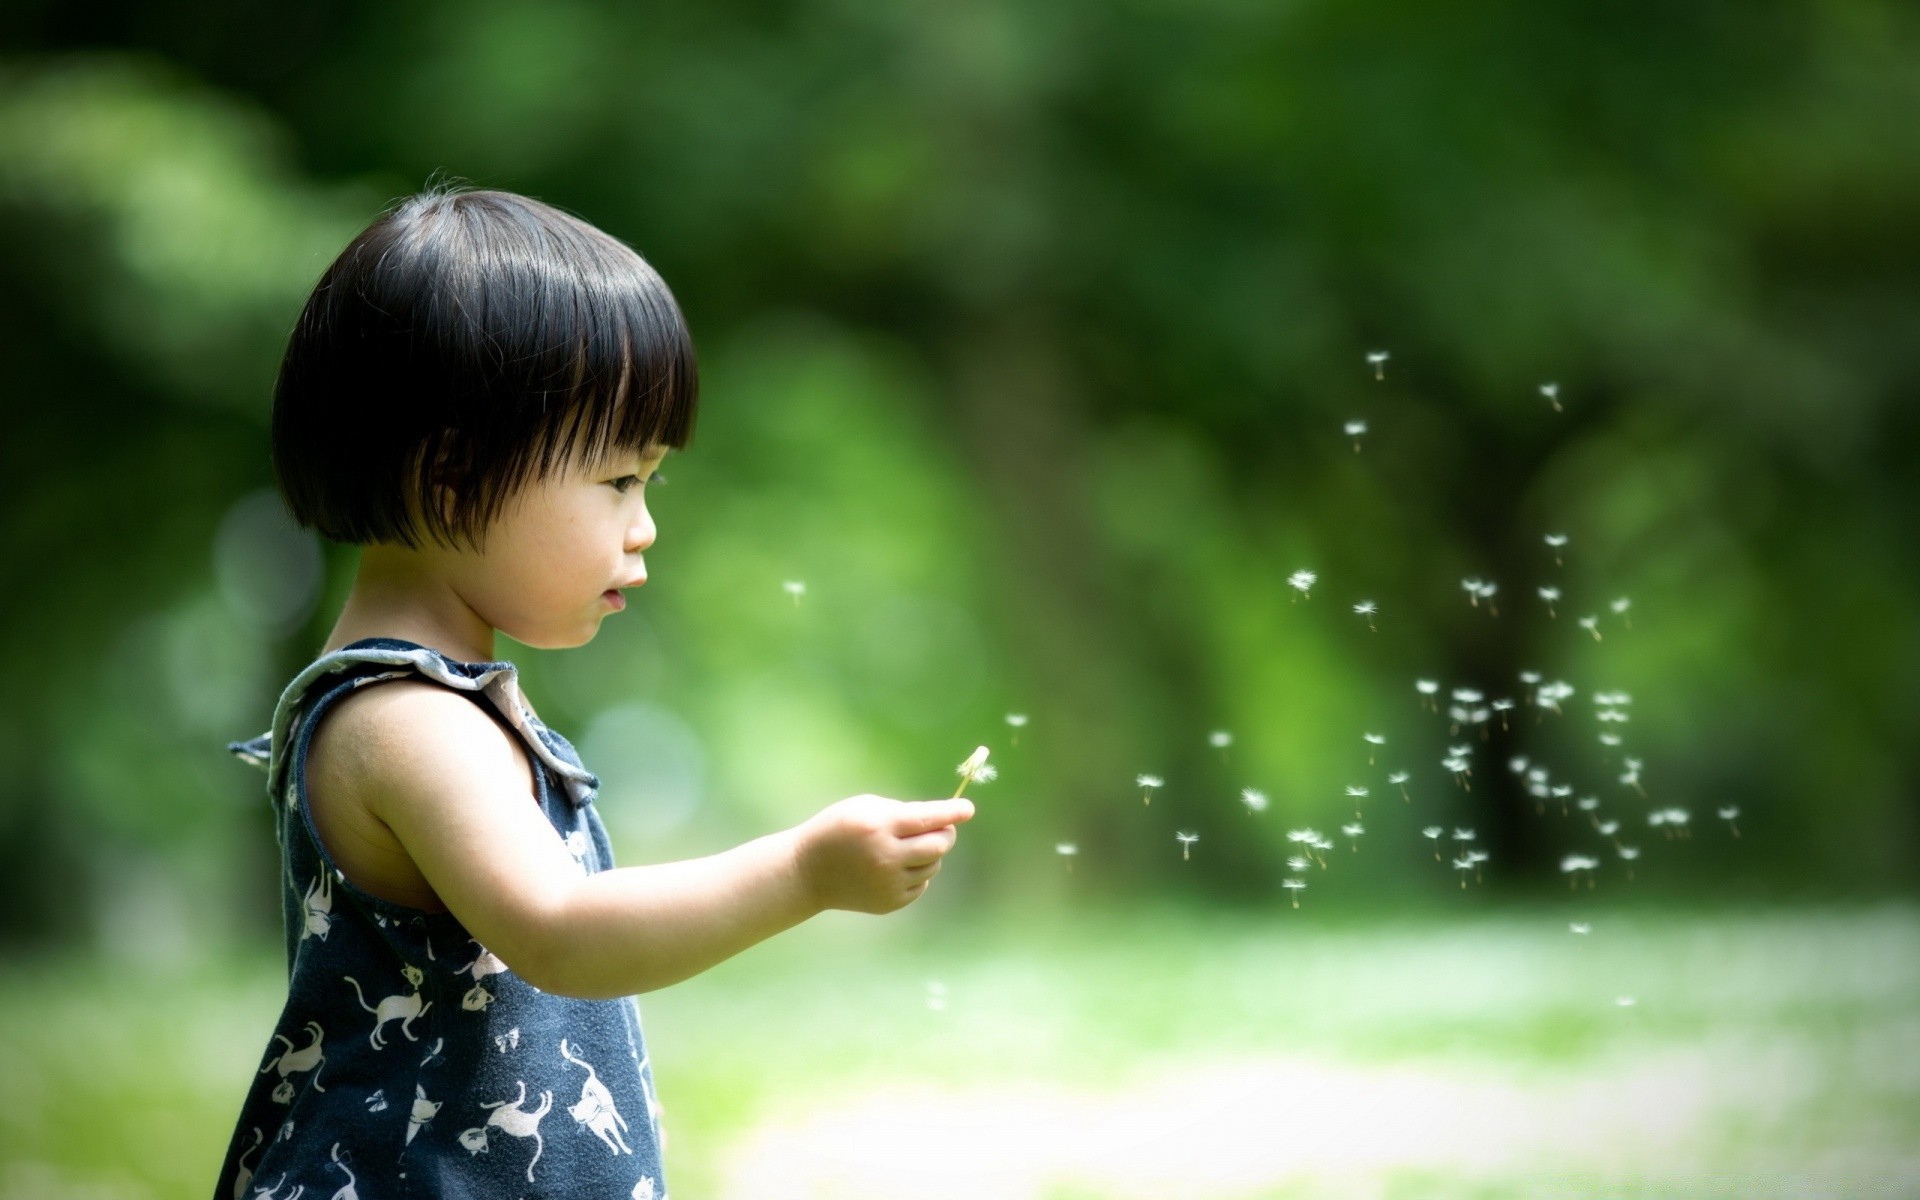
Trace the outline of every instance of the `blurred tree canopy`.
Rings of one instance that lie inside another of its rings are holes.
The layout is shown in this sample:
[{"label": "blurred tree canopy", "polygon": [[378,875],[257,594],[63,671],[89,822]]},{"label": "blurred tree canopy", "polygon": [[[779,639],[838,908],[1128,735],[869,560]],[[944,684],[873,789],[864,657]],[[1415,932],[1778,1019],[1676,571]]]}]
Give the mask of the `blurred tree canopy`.
[{"label": "blurred tree canopy", "polygon": [[[0,345],[9,389],[0,634],[15,682],[0,699],[0,927],[13,939],[85,931],[156,953],[187,913],[251,937],[278,927],[263,780],[222,748],[265,729],[280,687],[320,649],[351,579],[352,554],[292,530],[272,495],[266,436],[273,371],[305,292],[355,230],[438,171],[547,199],[629,241],[673,286],[701,348],[705,397],[699,432],[658,498],[652,583],[584,649],[549,654],[507,644],[540,707],[609,783],[601,802],[625,863],[707,854],[857,791],[945,796],[957,761],[984,740],[1002,765],[946,885],[1017,906],[1075,889],[1273,902],[1288,825],[1338,823],[1363,777],[1382,822],[1477,822],[1509,889],[1547,884],[1573,825],[1541,821],[1502,759],[1525,753],[1613,805],[1741,805],[1743,842],[1708,841],[1645,886],[1776,893],[1912,885],[1920,707],[1920,529],[1909,481],[1920,365],[1920,11],[1894,0],[1779,3],[952,4],[944,7],[418,3],[397,6],[53,5],[19,7],[0,72]],[[1511,696],[1529,668],[1583,690],[1565,718],[1490,729],[1470,793],[1436,767],[1454,737],[1413,692],[1416,675]],[[1357,878],[1395,902],[1449,894],[1424,842],[1396,831],[1355,856]],[[1615,687],[1634,696],[1621,749],[1596,746],[1587,694]],[[1459,591],[1466,575],[1500,582],[1497,619]],[[1617,785],[1620,752],[1642,758],[1650,802]],[[1389,767],[1413,772],[1416,806],[1376,780]],[[1151,807],[1135,799],[1139,771],[1169,780]],[[1191,865],[1173,854],[1176,827],[1201,832]],[[1254,819],[1240,788],[1270,792],[1275,811]],[[1322,581],[1303,599],[1284,580],[1306,566]],[[1533,590],[1552,582],[1567,598],[1551,618]],[[1378,633],[1347,609],[1376,599]],[[1389,738],[1373,768],[1360,732]],[[1002,714],[1032,715],[1015,746]],[[1066,877],[1053,844],[1082,847]],[[1360,453],[1340,427],[1367,420]],[[1541,540],[1565,531],[1564,566]]]}]

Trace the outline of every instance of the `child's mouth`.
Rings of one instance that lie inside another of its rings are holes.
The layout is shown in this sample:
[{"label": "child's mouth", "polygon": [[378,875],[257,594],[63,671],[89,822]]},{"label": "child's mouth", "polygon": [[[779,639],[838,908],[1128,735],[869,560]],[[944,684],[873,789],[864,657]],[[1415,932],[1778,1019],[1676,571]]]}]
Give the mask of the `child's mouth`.
[{"label": "child's mouth", "polygon": [[618,590],[608,589],[602,596],[611,602],[615,611],[623,610],[625,606],[625,598]]}]

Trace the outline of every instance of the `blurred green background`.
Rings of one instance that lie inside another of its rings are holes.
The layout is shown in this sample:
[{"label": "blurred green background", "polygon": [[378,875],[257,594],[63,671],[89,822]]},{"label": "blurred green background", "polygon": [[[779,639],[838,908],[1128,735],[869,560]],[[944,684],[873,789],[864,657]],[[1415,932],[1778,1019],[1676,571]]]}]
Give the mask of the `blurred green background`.
[{"label": "blurred green background", "polygon": [[[634,245],[675,289],[702,356],[703,410],[692,448],[669,463],[647,587],[583,649],[542,653],[502,640],[538,707],[606,781],[599,803],[624,865],[701,856],[798,821],[844,795],[945,796],[968,750],[989,743],[1001,772],[928,898],[885,921],[834,913],[643,1003],[679,1196],[1487,1196],[1554,1184],[1570,1195],[1847,1195],[1854,1180],[1920,1195],[1919,519],[1908,460],[1920,439],[1920,12],[1895,0],[1771,3],[801,4],[16,5],[0,60],[0,362],[6,385],[0,719],[0,1181],[0,1198],[204,1196],[283,993],[275,847],[262,776],[223,748],[265,730],[281,686],[320,649],[351,581],[355,554],[293,529],[271,488],[270,384],[294,316],[323,267],[387,203],[442,173],[560,205]],[[1288,902],[1288,830],[1349,822],[1358,785],[1366,832]],[[1512,714],[1455,731],[1414,692],[1416,677],[1517,701]],[[1490,858],[1467,887],[1418,830],[1471,826]],[[1515,755],[1600,809],[1536,806]],[[1556,717],[1527,702],[1522,670],[1577,689]],[[1592,887],[1567,888],[1563,854],[1599,855]],[[1631,877],[1593,820],[1643,849]],[[1595,720],[1603,691],[1628,692],[1625,723]],[[1690,810],[1689,837],[1646,821],[1669,805]],[[1439,763],[1471,744],[1471,791]],[[1496,617],[1459,583],[1497,582]]]}]

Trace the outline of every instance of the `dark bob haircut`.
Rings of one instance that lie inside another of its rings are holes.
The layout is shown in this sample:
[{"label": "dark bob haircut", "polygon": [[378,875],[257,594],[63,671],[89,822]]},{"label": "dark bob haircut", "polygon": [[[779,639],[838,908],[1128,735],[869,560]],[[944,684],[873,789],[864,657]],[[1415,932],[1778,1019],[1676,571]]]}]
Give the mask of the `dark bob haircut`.
[{"label": "dark bob haircut", "polygon": [[478,550],[487,527],[520,488],[625,451],[638,455],[651,445],[684,448],[692,434],[698,395],[696,357],[679,308],[663,280],[631,247],[572,215],[518,194],[444,183],[396,201],[346,247],[320,278],[294,327],[275,383],[271,438],[276,481],[295,521],[338,543],[395,543],[418,550],[421,533],[450,548],[458,539]]}]

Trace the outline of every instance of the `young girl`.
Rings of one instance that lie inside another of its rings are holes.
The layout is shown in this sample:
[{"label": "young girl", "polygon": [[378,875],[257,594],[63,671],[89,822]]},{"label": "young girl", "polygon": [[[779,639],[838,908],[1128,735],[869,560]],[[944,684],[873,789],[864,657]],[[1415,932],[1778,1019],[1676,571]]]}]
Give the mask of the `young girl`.
[{"label": "young girl", "polygon": [[893,912],[923,894],[974,808],[967,800],[904,802],[865,794],[840,801],[795,827],[700,860],[617,869],[594,799],[599,782],[565,738],[542,723],[496,650],[496,630],[540,649],[583,646],[646,577],[641,554],[656,538],[644,494],[666,452],[687,445],[698,401],[694,354],[676,303],[658,276],[629,246],[568,214],[517,194],[442,185],[396,203],[353,241],[320,278],[293,331],[275,388],[271,449],[277,481],[296,521],[363,550],[352,591],[322,652],[284,688],[267,733],[228,749],[265,772],[280,844],[289,994],[241,1110],[215,1191],[216,1200],[263,1196],[663,1198],[660,1117],[635,994],[677,983],[826,909]]}]

